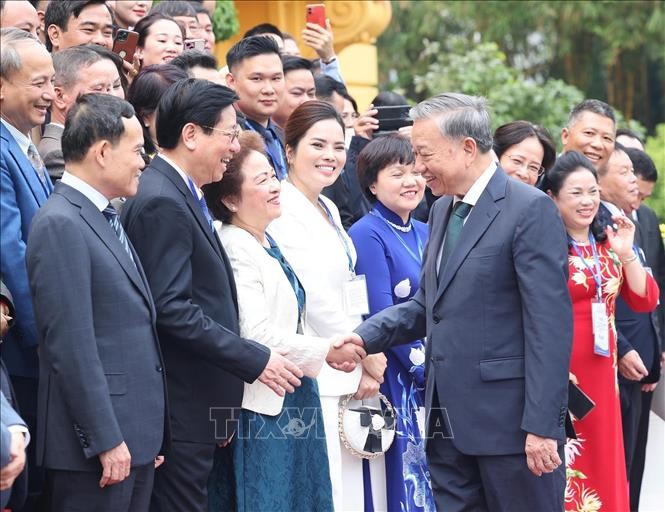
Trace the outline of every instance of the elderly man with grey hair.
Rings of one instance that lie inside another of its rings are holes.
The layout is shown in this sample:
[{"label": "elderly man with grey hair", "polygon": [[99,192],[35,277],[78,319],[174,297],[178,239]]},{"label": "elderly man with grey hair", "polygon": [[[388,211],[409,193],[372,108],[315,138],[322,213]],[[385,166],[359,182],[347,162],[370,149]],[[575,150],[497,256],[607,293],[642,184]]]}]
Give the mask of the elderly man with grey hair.
[{"label": "elderly man with grey hair", "polygon": [[73,46],[53,54],[53,63],[55,70],[54,89],[55,93],[51,109],[51,121],[46,126],[41,140],[38,149],[53,183],[62,177],[64,170],[64,161],[62,153],[61,142],[66,117],[69,110],[80,95],[95,92],[110,94],[123,99],[125,96],[118,67],[113,58],[113,53],[98,45]]},{"label": "elderly man with grey hair", "polygon": [[572,308],[567,286],[568,270],[567,243],[563,223],[553,202],[542,192],[508,177],[493,159],[491,125],[484,99],[446,92],[423,102],[412,109],[413,126],[412,137],[417,166],[435,195],[442,196],[431,208],[429,244],[423,263],[423,274],[418,292],[407,302],[388,308],[361,324],[345,341],[363,342],[368,353],[378,353],[391,346],[426,337],[426,407],[428,414],[426,450],[437,509],[448,512],[477,510],[562,511],[564,506],[565,468],[563,462],[564,427],[567,413],[568,366],[572,342]]}]

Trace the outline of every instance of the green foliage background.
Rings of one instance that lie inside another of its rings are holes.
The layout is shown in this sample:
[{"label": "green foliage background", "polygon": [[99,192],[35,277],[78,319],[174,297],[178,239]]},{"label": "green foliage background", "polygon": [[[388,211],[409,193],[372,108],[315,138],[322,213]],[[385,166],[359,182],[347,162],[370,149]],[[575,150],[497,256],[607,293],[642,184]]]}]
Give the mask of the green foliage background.
[{"label": "green foliage background", "polygon": [[233,36],[240,28],[235,5],[234,0],[217,0],[215,9],[211,16],[213,24],[213,30],[216,42],[223,41]]},{"label": "green foliage background", "polygon": [[392,0],[392,22],[378,40],[380,90],[397,90],[414,103],[442,91],[456,91],[487,97],[491,105],[495,127],[514,119],[525,119],[546,127],[560,147],[560,132],[573,105],[586,97],[602,99],[614,106],[618,119],[617,127],[627,127],[644,137],[649,134],[646,150],[655,161],[661,175],[654,195],[648,202],[665,221],[665,70],[665,1],[610,2],[606,1],[475,1],[445,2]]}]

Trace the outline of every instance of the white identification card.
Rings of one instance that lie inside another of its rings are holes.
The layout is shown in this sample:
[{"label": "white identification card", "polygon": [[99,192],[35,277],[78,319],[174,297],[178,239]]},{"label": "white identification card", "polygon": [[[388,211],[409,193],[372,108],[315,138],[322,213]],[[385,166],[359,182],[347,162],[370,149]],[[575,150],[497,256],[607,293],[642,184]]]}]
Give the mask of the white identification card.
[{"label": "white identification card", "polygon": [[606,308],[604,301],[595,299],[591,301],[592,313],[592,324],[594,340],[594,353],[602,356],[609,357],[610,353],[609,348],[609,321]]},{"label": "white identification card", "polygon": [[[653,278],[653,272],[651,268],[652,267],[644,266],[645,271]],[[658,298],[657,305],[658,306],[660,306],[660,298]]]},{"label": "white identification card", "polygon": [[364,275],[353,275],[349,280],[344,283],[343,290],[344,307],[347,315],[365,315],[369,314],[369,307],[366,280]]}]

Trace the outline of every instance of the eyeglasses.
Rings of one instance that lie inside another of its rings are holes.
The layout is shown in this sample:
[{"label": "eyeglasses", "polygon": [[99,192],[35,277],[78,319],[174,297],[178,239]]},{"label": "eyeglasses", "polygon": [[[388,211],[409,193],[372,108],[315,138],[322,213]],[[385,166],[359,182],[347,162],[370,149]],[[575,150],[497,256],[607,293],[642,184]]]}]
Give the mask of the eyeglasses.
[{"label": "eyeglasses", "polygon": [[229,138],[229,142],[232,143],[238,138],[242,130],[241,130],[240,126],[236,124],[231,129],[223,130],[208,126],[201,126],[201,127],[221,133]]},{"label": "eyeglasses", "polygon": [[530,174],[535,175],[539,177],[544,173],[545,169],[541,166],[534,164],[527,164],[526,160],[522,157],[518,156],[506,155],[506,156],[513,166],[516,168],[526,169]]}]

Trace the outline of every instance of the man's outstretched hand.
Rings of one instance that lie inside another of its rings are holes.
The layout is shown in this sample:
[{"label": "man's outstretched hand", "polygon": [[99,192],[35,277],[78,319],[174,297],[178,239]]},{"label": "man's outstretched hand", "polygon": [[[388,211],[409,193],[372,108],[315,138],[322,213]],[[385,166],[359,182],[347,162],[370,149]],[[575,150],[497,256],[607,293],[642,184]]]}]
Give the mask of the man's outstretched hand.
[{"label": "man's outstretched hand", "polygon": [[[352,350],[361,356],[360,359],[366,358],[366,352],[364,349],[364,343],[361,337],[357,334],[352,332],[337,338],[332,344],[331,349],[343,349],[346,345],[350,345],[344,349],[348,351]],[[347,372],[353,371],[359,360],[352,362],[349,361],[339,362],[330,357],[330,353],[326,360],[331,367],[337,370]]]},{"label": "man's outstretched hand", "polygon": [[285,358],[283,354],[278,352],[272,351],[268,362],[258,379],[262,383],[271,388],[274,392],[280,396],[284,396],[286,392],[293,393],[297,387],[301,384],[300,380],[303,376],[303,372],[292,362]]},{"label": "man's outstretched hand", "polygon": [[327,356],[326,361],[329,365],[335,369],[342,371],[349,372],[353,371],[356,367],[367,355],[364,349],[362,339],[358,343],[359,337],[341,336],[333,339]]}]

